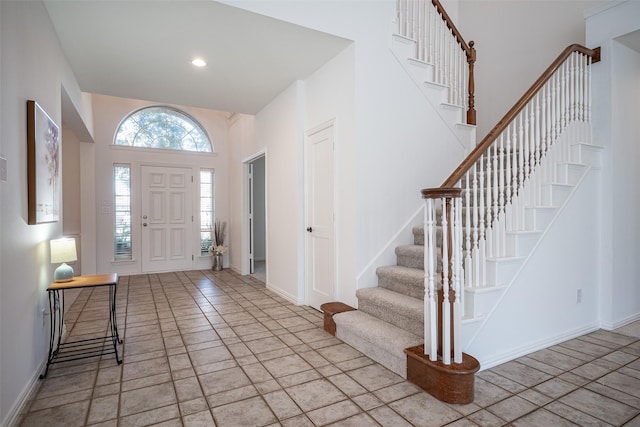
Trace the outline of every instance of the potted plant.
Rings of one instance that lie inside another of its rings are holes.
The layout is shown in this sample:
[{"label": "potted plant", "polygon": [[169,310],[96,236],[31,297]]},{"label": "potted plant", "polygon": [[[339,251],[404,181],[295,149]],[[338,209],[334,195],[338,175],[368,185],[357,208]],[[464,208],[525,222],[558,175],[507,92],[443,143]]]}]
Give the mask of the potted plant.
[{"label": "potted plant", "polygon": [[224,238],[226,226],[226,222],[218,220],[216,220],[214,226],[213,240],[211,246],[209,246],[208,251],[213,257],[213,264],[212,269],[215,271],[221,271],[223,268],[223,255],[227,252],[227,248],[224,244]]}]

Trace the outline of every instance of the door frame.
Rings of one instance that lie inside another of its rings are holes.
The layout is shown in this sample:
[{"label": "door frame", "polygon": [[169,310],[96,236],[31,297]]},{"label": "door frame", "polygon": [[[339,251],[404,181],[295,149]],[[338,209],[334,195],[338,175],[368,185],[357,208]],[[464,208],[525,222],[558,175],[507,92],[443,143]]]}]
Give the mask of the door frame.
[{"label": "door frame", "polygon": [[307,149],[307,143],[310,136],[329,128],[333,128],[333,155],[332,159],[333,163],[332,167],[333,173],[332,197],[333,201],[333,218],[332,237],[333,253],[334,297],[338,299],[339,289],[338,275],[339,267],[338,262],[339,258],[338,253],[338,247],[336,239],[338,225],[338,218],[336,212],[336,172],[337,168],[336,141],[336,119],[332,118],[304,132],[304,196],[303,200],[304,206],[303,210],[304,220],[303,227],[301,231],[304,235],[304,274],[303,272],[304,283],[303,287],[304,295],[301,299],[306,305],[310,305],[310,293],[309,288],[311,284],[309,280],[309,243],[310,235],[306,230],[310,221],[309,202],[310,193],[309,189],[310,183],[309,171],[307,167],[310,154]]},{"label": "door frame", "polygon": [[[249,199],[250,195],[249,164],[263,156],[265,159],[265,175],[264,179],[265,185],[265,223],[268,224],[268,210],[267,159],[267,152],[265,147],[258,151],[242,160],[242,198],[241,202],[242,216],[242,227],[241,264],[241,274],[246,275],[250,274],[250,267],[249,263],[251,234],[249,219]],[[265,231],[265,242],[267,242],[265,249],[265,257],[268,263],[268,225]]]}]

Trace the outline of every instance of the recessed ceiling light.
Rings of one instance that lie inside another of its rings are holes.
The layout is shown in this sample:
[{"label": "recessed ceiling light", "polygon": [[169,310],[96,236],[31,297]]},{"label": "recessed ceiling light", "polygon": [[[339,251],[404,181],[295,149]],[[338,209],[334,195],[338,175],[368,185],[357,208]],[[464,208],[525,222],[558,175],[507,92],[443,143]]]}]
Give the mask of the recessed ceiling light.
[{"label": "recessed ceiling light", "polygon": [[196,66],[197,67],[205,67],[207,64],[205,60],[201,58],[196,58],[191,61],[192,65]]}]

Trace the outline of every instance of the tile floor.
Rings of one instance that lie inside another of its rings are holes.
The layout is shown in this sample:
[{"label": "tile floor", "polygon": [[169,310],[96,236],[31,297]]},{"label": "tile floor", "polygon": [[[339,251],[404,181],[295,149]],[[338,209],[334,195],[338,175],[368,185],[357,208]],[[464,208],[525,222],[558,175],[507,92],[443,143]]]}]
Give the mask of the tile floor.
[{"label": "tile floor", "polygon": [[[322,315],[311,308],[294,306],[267,290],[261,281],[224,270],[220,272],[198,271],[120,277],[117,306],[124,361],[119,367],[111,356],[53,365],[24,409],[20,426],[297,426],[570,426],[640,426],[640,322],[613,332],[599,330],[477,374],[475,403],[467,405],[450,405],[442,403],[322,330]],[[66,313],[70,338],[78,338],[107,329],[106,289],[83,290]]]}]

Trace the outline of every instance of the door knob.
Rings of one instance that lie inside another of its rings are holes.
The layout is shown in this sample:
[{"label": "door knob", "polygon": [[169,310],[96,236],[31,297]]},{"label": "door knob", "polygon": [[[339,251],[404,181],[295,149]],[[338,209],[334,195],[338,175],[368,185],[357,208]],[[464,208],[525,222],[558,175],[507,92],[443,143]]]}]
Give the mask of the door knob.
[{"label": "door knob", "polygon": [[144,224],[143,222],[143,227],[147,227],[148,224],[145,222]]},{"label": "door knob", "polygon": [[309,227],[306,229],[308,232],[312,232],[312,227]]}]

